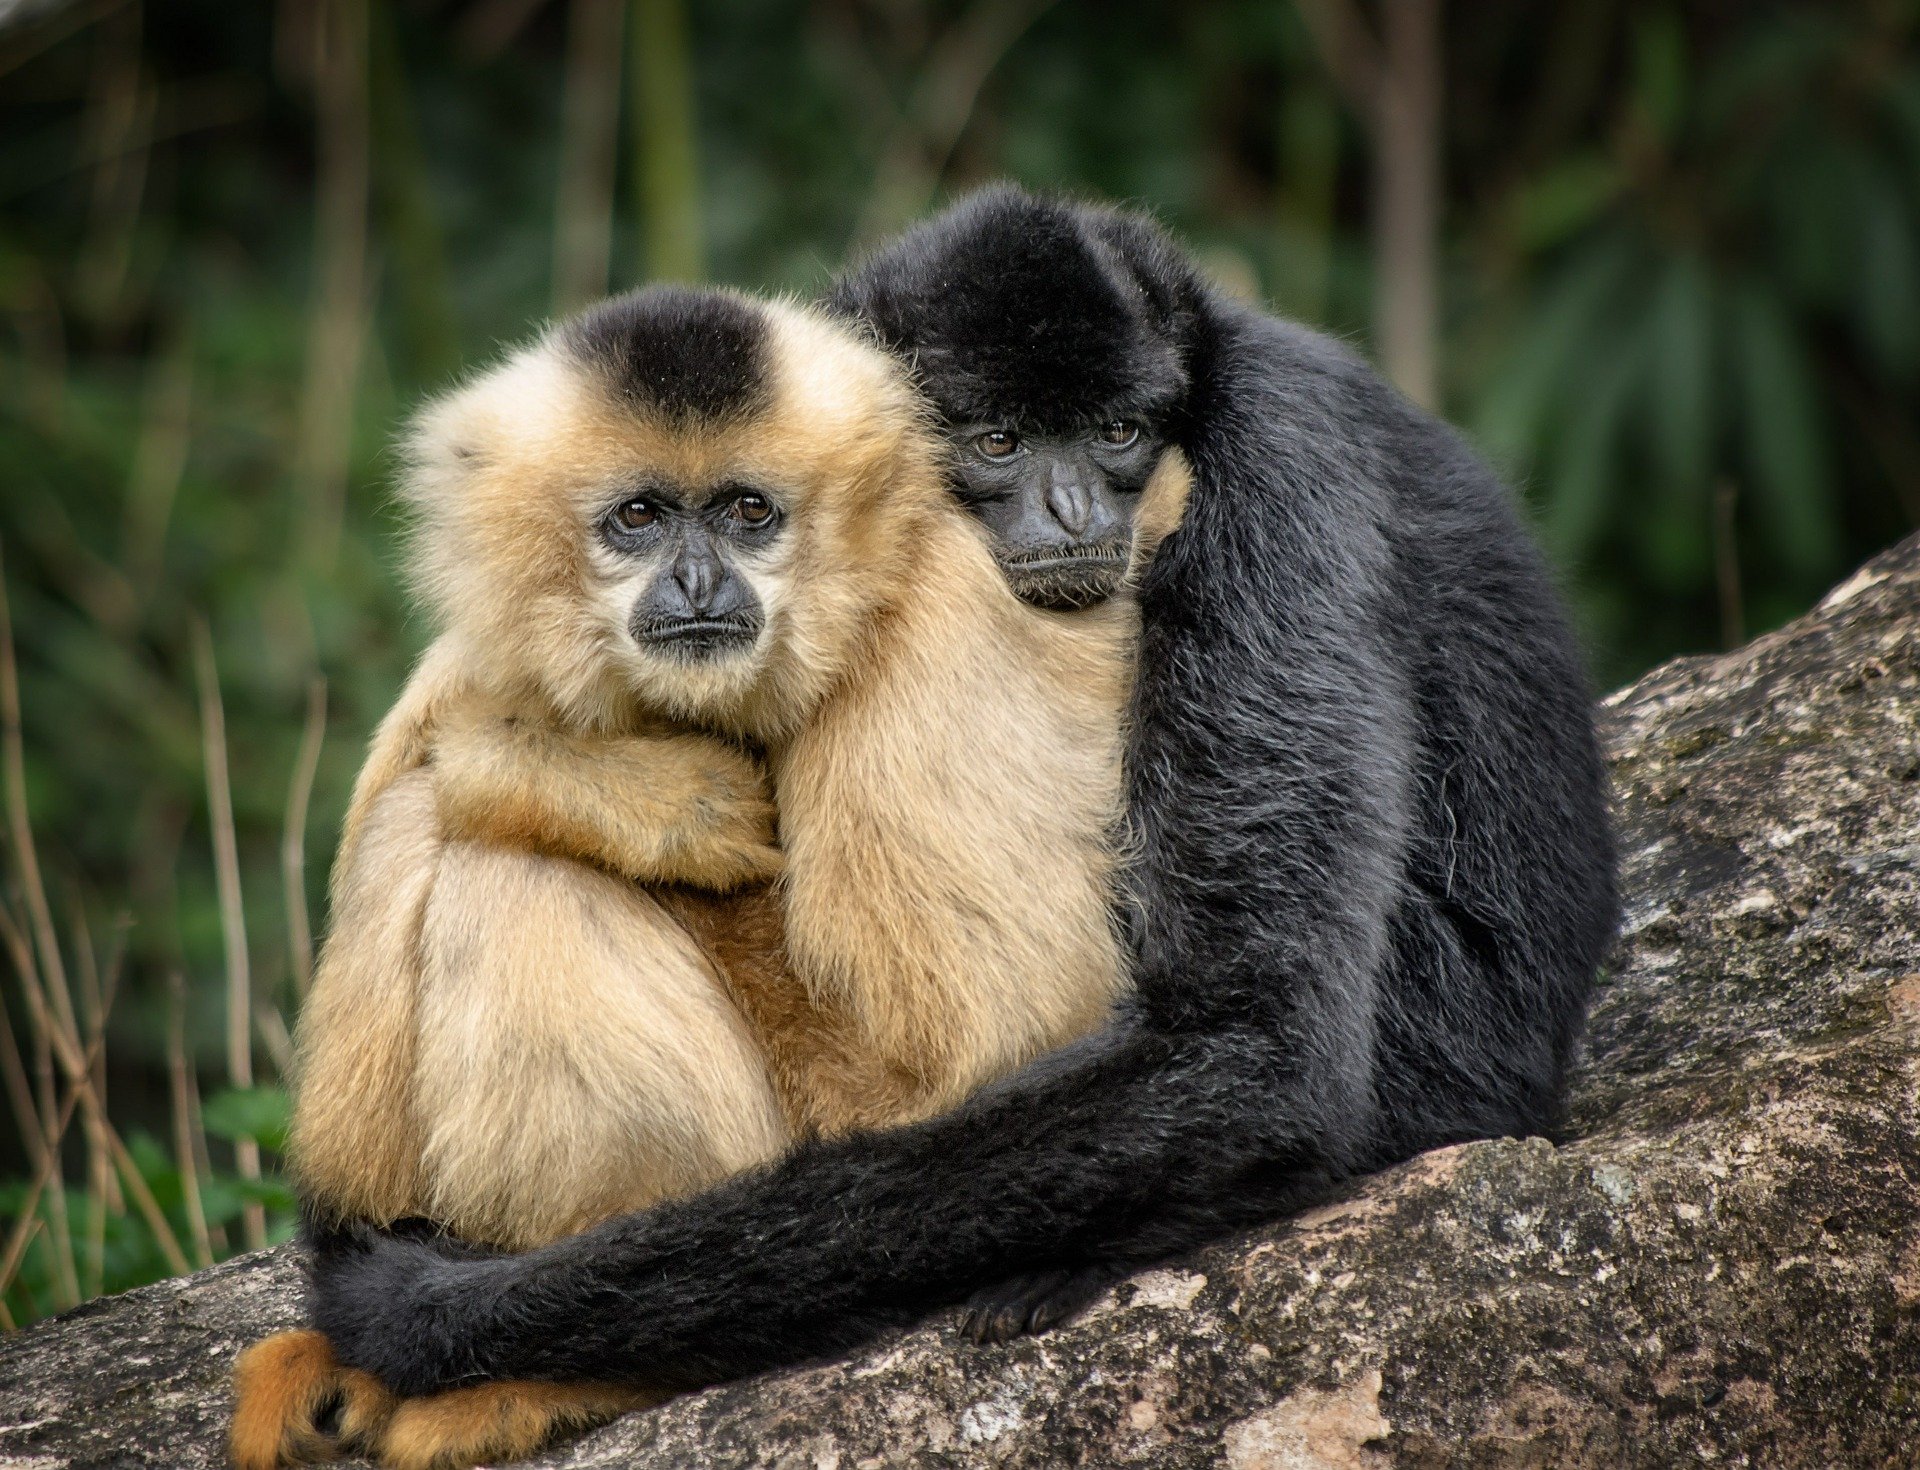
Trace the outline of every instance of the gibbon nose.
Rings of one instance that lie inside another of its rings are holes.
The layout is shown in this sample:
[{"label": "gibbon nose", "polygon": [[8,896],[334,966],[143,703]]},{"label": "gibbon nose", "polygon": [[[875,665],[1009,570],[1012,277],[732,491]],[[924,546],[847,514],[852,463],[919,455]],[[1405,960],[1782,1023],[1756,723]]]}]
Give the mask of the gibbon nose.
[{"label": "gibbon nose", "polygon": [[706,616],[713,613],[716,595],[724,582],[724,569],[717,554],[709,547],[691,548],[677,560],[674,569],[674,580],[695,615]]},{"label": "gibbon nose", "polygon": [[1046,497],[1046,504],[1055,521],[1074,538],[1082,539],[1095,516],[1096,498],[1090,486],[1078,476],[1055,477],[1050,485]]}]

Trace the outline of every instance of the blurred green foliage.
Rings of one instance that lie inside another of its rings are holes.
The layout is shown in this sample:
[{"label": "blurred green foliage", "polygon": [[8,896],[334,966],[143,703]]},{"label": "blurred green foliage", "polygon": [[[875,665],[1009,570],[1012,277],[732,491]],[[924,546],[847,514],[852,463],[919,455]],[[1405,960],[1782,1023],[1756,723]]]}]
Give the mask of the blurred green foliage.
[{"label": "blurred green foliage", "polygon": [[[25,1323],[80,1298],[121,1291],[171,1275],[175,1267],[161,1241],[167,1238],[192,1265],[208,1264],[230,1252],[239,1242],[241,1219],[249,1204],[264,1205],[272,1221],[267,1240],[275,1243],[292,1237],[296,1211],[290,1185],[276,1176],[248,1182],[222,1170],[191,1175],[180,1167],[173,1152],[145,1131],[134,1131],[126,1141],[130,1166],[144,1184],[166,1226],[163,1233],[138,1207],[102,1208],[103,1200],[80,1188],[65,1188],[59,1209],[43,1198],[34,1200],[32,1180],[0,1181],[0,1218],[16,1219],[23,1209],[37,1210],[48,1223],[40,1227],[65,1229],[64,1250],[57,1251],[37,1237],[3,1296],[14,1321]],[[232,1139],[265,1121],[257,1112],[216,1125],[216,1113],[228,1114],[239,1094],[222,1094],[207,1099],[207,1129],[218,1138]],[[286,1107],[283,1093],[276,1102],[262,1096],[252,1106],[277,1111],[282,1137]],[[71,1262],[76,1290],[61,1283],[62,1262]],[[200,1204],[197,1213],[189,1205],[190,1183]]]},{"label": "blurred green foliage", "polygon": [[[914,0],[282,0],[272,7],[201,0],[0,4],[0,545],[21,665],[28,810],[60,925],[94,938],[129,913],[127,970],[108,1030],[113,1115],[166,1132],[166,975],[184,974],[196,1070],[220,1079],[224,965],[193,630],[210,629],[223,705],[263,1068],[296,1001],[299,894],[321,917],[324,868],[363,742],[424,638],[396,588],[386,446],[409,405],[582,291],[666,273],[811,293],[846,253],[974,182],[1002,176],[1151,205],[1219,275],[1366,347],[1373,286],[1367,233],[1370,143],[1293,4]],[[1920,11],[1910,0],[1475,2],[1446,12],[1440,354],[1446,409],[1520,484],[1580,608],[1603,682],[1776,624],[1920,519]],[[312,679],[326,679],[326,736],[300,850],[312,866],[291,885],[281,847]],[[210,1130],[273,1134],[272,1106],[257,1094],[206,1107]],[[167,1210],[181,1191],[157,1145],[130,1144]],[[111,1284],[163,1266],[115,1235]],[[241,1205],[218,1158],[219,1211]]]}]

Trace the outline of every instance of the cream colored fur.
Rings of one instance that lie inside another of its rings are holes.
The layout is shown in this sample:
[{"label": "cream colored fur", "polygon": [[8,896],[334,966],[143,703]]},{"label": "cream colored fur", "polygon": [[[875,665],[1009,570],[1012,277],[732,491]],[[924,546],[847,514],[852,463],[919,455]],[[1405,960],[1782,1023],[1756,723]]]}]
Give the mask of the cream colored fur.
[{"label": "cream colored fur", "polygon": [[[414,581],[444,629],[375,738],[357,786],[335,871],[333,926],[301,1025],[292,1157],[303,1191],[321,1216],[381,1221],[421,1214],[470,1239],[519,1249],[707,1183],[781,1152],[797,1130],[897,1122],[945,1109],[981,1083],[1098,1025],[1125,981],[1110,919],[1122,725],[1136,626],[1128,599],[1071,615],[1036,611],[1012,597],[977,529],[945,493],[938,444],[900,372],[881,354],[810,311],[768,305],[780,371],[772,409],[745,424],[688,432],[633,414],[549,339],[426,410],[413,435],[405,497],[417,513]],[[768,625],[752,654],[695,670],[650,656],[626,634],[637,576],[592,530],[638,469],[689,485],[748,482],[777,488],[790,518],[775,551],[749,568]],[[559,1421],[628,1399],[545,1400],[504,1384],[463,1415],[448,1401],[400,1407],[391,1424],[451,1425],[390,1458],[478,1453],[502,1414]],[[325,1353],[287,1349],[286,1416],[252,1405],[260,1453],[327,1372]],[[1186,468],[1171,454],[1141,508],[1140,558],[1178,521]],[[785,858],[772,845],[768,774]]]},{"label": "cream colored fur", "polygon": [[[446,629],[376,737],[351,812],[338,870],[337,919],[302,1030],[294,1157],[303,1186],[321,1211],[383,1219],[422,1213],[476,1239],[518,1247],[710,1180],[783,1147],[765,1055],[743,1046],[743,1021],[796,1012],[729,993],[707,957],[654,901],[606,877],[728,890],[777,872],[759,766],[727,740],[755,740],[768,750],[789,870],[781,888],[786,949],[819,1067],[787,1046],[778,1078],[790,1123],[830,1127],[924,1115],[1098,1022],[1122,983],[1121,957],[1108,919],[1119,784],[1119,728],[1135,627],[1126,600],[1071,616],[1031,610],[1010,595],[975,527],[947,500],[936,440],[889,360],[808,312],[769,306],[782,373],[771,411],[748,423],[695,433],[648,421],[617,402],[549,339],[421,415],[404,496],[417,512],[414,580]],[[752,568],[770,626],[754,654],[715,671],[653,661],[626,635],[632,565],[604,550],[591,528],[637,467],[693,485],[737,479],[777,487],[793,501],[777,554]],[[885,1103],[794,1095],[885,1079]],[[1177,503],[1179,474],[1168,472],[1149,501]]]}]

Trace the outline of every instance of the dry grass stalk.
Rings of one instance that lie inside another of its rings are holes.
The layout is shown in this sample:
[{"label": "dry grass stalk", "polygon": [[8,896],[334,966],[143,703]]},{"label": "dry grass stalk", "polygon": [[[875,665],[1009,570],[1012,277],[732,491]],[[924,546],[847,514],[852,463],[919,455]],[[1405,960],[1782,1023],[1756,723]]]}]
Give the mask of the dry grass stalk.
[{"label": "dry grass stalk", "polygon": [[[208,796],[228,983],[227,1050],[229,1081],[234,1088],[251,1089],[254,1082],[252,1059],[252,992],[224,721],[211,636],[203,621],[194,626],[194,660],[199,684]],[[236,1169],[243,1180],[256,1183],[262,1177],[258,1143],[248,1137],[235,1141]],[[243,1237],[249,1249],[261,1249],[266,1243],[264,1207],[257,1203],[248,1204],[242,1216]]]},{"label": "dry grass stalk", "polygon": [[291,1074],[293,1062],[293,1045],[290,1028],[283,1013],[273,1003],[264,1003],[256,1009],[257,1036],[266,1048],[275,1072],[283,1077]]},{"label": "dry grass stalk", "polygon": [[[6,1007],[0,1004],[0,1082],[4,1085],[30,1166],[38,1167],[43,1139],[43,1127],[24,1060],[20,1052]],[[5,918],[5,907],[0,905],[0,918],[11,925],[11,918]]]},{"label": "dry grass stalk", "polygon": [[[35,1183],[29,1191],[9,1239],[5,1254],[0,1256],[0,1311],[5,1311],[4,1297],[32,1245],[46,1228],[45,1221],[37,1210],[39,1195],[44,1188],[43,1175],[37,1174]],[[15,1325],[8,1311],[5,1326],[10,1331]]]},{"label": "dry grass stalk", "polygon": [[[34,1027],[33,1044],[37,1116],[42,1124],[38,1146],[29,1150],[45,1174],[58,1175],[66,1114],[55,1128],[54,1054],[60,1040],[77,1042],[78,1028],[28,819],[20,693],[3,559],[0,559],[0,779],[4,785],[9,846],[39,955],[3,909],[0,914]],[[56,1302],[64,1306],[78,1304],[79,1287],[64,1189],[55,1189],[49,1201],[53,1227],[52,1246]],[[44,966],[67,1029],[63,1036],[53,1035],[39,971]]]},{"label": "dry grass stalk", "polygon": [[[190,1269],[177,1238],[120,1137],[108,1119],[92,1084],[94,1054],[58,1030],[37,976],[32,971],[32,952],[15,926],[0,909],[0,937],[12,954],[32,1020],[50,1055],[100,1131],[100,1137],[137,1209],[154,1235],[156,1244],[174,1271],[184,1273]],[[61,1108],[59,1126],[48,1130],[43,1168],[50,1176],[59,1164],[59,1146],[71,1108]],[[63,1190],[56,1189],[48,1196],[54,1215],[56,1257],[64,1243],[60,1232],[68,1230]],[[43,1093],[42,1117],[54,1116],[50,1093]],[[69,1234],[64,1239],[67,1267],[72,1266]],[[93,1045],[98,1046],[103,1038],[96,1036]],[[71,1281],[77,1292],[77,1276]]]},{"label": "dry grass stalk", "polygon": [[313,964],[313,946],[305,879],[306,833],[310,801],[324,738],[327,709],[327,687],[324,679],[316,676],[308,684],[307,713],[286,805],[281,851],[291,965],[297,997],[303,1002],[310,986]]},{"label": "dry grass stalk", "polygon": [[27,810],[23,736],[18,678],[4,568],[0,563],[0,763],[4,763],[4,783],[10,843],[42,969],[55,1008],[70,1037],[78,1038],[78,1028],[66,971],[38,862]]},{"label": "dry grass stalk", "polygon": [[[35,1014],[35,1081],[44,1128],[40,1142],[41,1172],[50,1177],[59,1177],[64,1134],[72,1110],[56,1110],[57,1084],[51,1036],[47,1032],[43,1008]],[[79,1303],[78,1271],[72,1248],[71,1222],[65,1188],[56,1188],[47,1196],[48,1216],[53,1229],[48,1238],[54,1303],[62,1309]]]},{"label": "dry grass stalk", "polygon": [[186,995],[184,977],[177,970],[169,973],[169,1038],[168,1055],[175,1157],[182,1181],[182,1190],[196,1264],[201,1267],[211,1266],[215,1259],[201,1195],[201,1178],[193,1135],[196,1115],[195,1090],[185,1039]]},{"label": "dry grass stalk", "polygon": [[[98,1296],[104,1289],[104,1253],[106,1222],[109,1212],[118,1213],[124,1201],[115,1183],[110,1153],[92,1111],[84,1118],[87,1151],[86,1184],[87,1212],[82,1287],[84,1297]],[[79,905],[75,903],[72,927],[76,971],[87,1020],[91,1086],[103,1109],[107,1095],[103,1040],[105,998],[90,931]]]}]

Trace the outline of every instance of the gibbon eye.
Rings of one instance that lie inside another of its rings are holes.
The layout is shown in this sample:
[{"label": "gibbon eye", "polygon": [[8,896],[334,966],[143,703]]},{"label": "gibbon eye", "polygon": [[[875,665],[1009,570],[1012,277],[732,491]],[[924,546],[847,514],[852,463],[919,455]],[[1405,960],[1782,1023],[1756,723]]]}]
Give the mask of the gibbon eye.
[{"label": "gibbon eye", "polygon": [[1137,424],[1126,420],[1115,420],[1101,426],[1099,431],[1100,437],[1106,444],[1116,447],[1128,447],[1138,440],[1140,431]]},{"label": "gibbon eye", "polygon": [[644,528],[654,523],[657,518],[657,512],[653,503],[643,498],[634,498],[620,504],[615,511],[615,519],[622,527],[635,530]]},{"label": "gibbon eye", "polygon": [[764,525],[774,515],[774,508],[769,500],[755,492],[737,496],[731,503],[728,511],[731,518],[751,526]]},{"label": "gibbon eye", "polygon": [[1010,456],[1019,448],[1020,442],[1018,435],[1010,431],[998,430],[980,434],[974,441],[975,448],[986,458],[998,459]]}]

